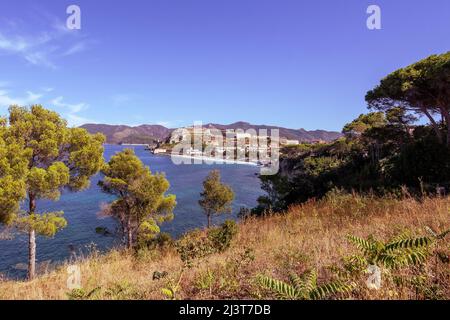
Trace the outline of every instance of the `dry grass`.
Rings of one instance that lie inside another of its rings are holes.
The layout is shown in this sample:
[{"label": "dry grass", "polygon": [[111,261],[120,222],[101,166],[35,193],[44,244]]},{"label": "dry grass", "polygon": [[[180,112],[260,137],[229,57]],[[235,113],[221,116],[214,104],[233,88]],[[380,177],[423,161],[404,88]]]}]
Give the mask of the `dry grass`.
[{"label": "dry grass", "polygon": [[[293,207],[287,213],[263,218],[249,218],[239,224],[239,231],[230,248],[223,253],[213,254],[195,261],[193,267],[185,270],[175,248],[169,247],[133,254],[122,251],[115,251],[103,256],[96,255],[78,263],[81,267],[83,291],[81,298],[104,299],[165,299],[160,289],[180,285],[175,297],[190,299],[214,299],[243,298],[254,299],[271,297],[255,283],[255,277],[262,273],[284,280],[291,271],[299,273],[307,269],[316,268],[319,273],[319,281],[326,281],[336,276],[336,271],[342,268],[343,257],[356,253],[355,248],[347,242],[346,235],[350,234],[365,237],[371,234],[384,241],[407,229],[414,235],[426,235],[425,226],[437,231],[450,229],[450,198],[427,198],[420,201],[410,198],[400,200],[352,195],[334,195],[323,200]],[[438,298],[450,299],[450,264],[440,264],[432,257],[424,266],[401,271],[406,275],[413,275],[419,271],[428,277],[423,292],[406,285],[396,285],[391,281],[385,280],[381,290],[375,291],[366,289],[361,280],[357,288],[349,297],[355,299],[423,299],[434,293],[439,293]],[[65,267],[30,282],[0,281],[0,299],[67,299],[69,291],[66,286],[67,274]],[[152,280],[153,271],[167,271],[167,276],[159,280]],[[439,246],[449,254],[448,240]]]}]

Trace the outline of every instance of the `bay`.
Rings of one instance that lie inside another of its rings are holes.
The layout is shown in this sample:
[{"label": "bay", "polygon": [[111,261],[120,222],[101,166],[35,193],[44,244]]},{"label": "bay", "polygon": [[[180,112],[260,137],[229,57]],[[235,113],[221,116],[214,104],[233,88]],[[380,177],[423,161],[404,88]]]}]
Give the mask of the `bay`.
[{"label": "bay", "polygon": [[[234,190],[236,195],[233,205],[233,214],[213,218],[214,223],[218,224],[229,218],[236,219],[240,207],[253,208],[257,203],[257,198],[264,193],[260,187],[260,181],[257,175],[259,168],[254,166],[231,164],[210,165],[206,164],[194,165],[175,165],[168,156],[153,155],[141,146],[131,146],[105,145],[105,159],[109,159],[113,154],[126,148],[133,148],[141,160],[148,166],[152,172],[164,172],[171,185],[169,192],[177,196],[177,206],[174,212],[175,216],[174,220],[163,225],[161,231],[170,233],[173,237],[177,237],[187,231],[197,228],[206,226],[206,218],[198,205],[199,195],[202,189],[202,182],[210,171],[214,169],[220,170],[223,182],[229,184]],[[98,174],[91,179],[91,188],[78,193],[64,192],[59,201],[38,201],[38,212],[51,211],[64,211],[64,215],[68,222],[68,226],[51,239],[37,237],[37,262],[39,267],[44,267],[67,260],[74,253],[78,256],[86,255],[93,249],[104,252],[120,244],[117,237],[98,234],[95,229],[99,227],[112,231],[116,230],[117,224],[112,218],[99,216],[101,204],[114,200],[112,196],[102,193],[97,184],[102,175]],[[11,240],[0,240],[0,273],[9,278],[22,278],[26,276],[26,269],[23,265],[27,263],[27,237],[23,235],[17,235]]]}]

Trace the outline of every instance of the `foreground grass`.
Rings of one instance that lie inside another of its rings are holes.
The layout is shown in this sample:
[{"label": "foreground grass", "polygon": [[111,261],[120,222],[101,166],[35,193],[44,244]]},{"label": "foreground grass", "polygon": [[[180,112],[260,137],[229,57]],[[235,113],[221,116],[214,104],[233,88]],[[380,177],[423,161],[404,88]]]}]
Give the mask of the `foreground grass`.
[{"label": "foreground grass", "polygon": [[450,263],[438,259],[437,252],[442,257],[448,256],[450,250],[448,237],[430,249],[430,255],[425,264],[399,269],[394,272],[400,277],[394,277],[392,272],[385,272],[381,290],[368,290],[364,283],[367,276],[349,271],[346,258],[358,251],[347,240],[348,233],[364,238],[371,235],[381,240],[387,240],[407,230],[413,236],[427,235],[427,226],[438,233],[450,228],[450,198],[427,198],[419,200],[408,198],[400,200],[352,195],[332,195],[323,200],[292,207],[285,214],[269,216],[264,218],[249,218],[239,224],[238,232],[228,249],[223,252],[192,260],[188,269],[173,245],[166,245],[153,250],[141,251],[137,254],[124,251],[114,251],[104,255],[93,253],[91,257],[78,261],[81,268],[83,290],[71,291],[67,289],[67,274],[65,266],[30,282],[0,281],[0,299],[164,299],[168,298],[193,299],[248,299],[273,298],[270,292],[263,290],[256,281],[257,276],[262,274],[285,280],[291,272],[300,274],[306,270],[317,270],[320,283],[343,277],[355,284],[354,290],[344,296],[335,296],[329,298],[374,299],[450,299]]}]

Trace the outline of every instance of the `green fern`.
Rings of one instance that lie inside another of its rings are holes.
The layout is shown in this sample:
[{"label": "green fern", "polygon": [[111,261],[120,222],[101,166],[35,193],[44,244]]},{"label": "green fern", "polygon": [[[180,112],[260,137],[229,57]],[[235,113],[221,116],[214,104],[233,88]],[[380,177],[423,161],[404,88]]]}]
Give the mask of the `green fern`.
[{"label": "green fern", "polygon": [[314,271],[307,271],[300,276],[293,274],[289,275],[290,284],[284,282],[267,276],[259,276],[258,279],[259,284],[264,288],[273,292],[274,292],[278,299],[303,300],[318,300],[326,298],[339,293],[346,293],[351,291],[354,286],[338,281],[325,284],[318,286],[317,283],[317,273]]},{"label": "green fern", "polygon": [[433,241],[431,238],[427,237],[423,237],[419,238],[414,238],[404,239],[396,241],[392,241],[385,246],[385,250],[388,251],[394,251],[398,249],[408,249],[421,248],[429,246]]},{"label": "green fern", "polygon": [[298,295],[298,291],[296,290],[294,286],[288,284],[280,280],[279,280],[264,276],[260,276],[258,279],[259,283],[265,288],[270,290],[274,292],[278,298],[283,299],[296,299]]},{"label": "green fern", "polygon": [[417,265],[423,263],[426,259],[428,255],[428,247],[434,242],[434,238],[428,237],[411,238],[406,232],[386,243],[376,240],[372,237],[365,239],[357,237],[353,235],[348,235],[348,239],[350,243],[354,244],[356,248],[362,252],[363,256],[355,256],[352,258],[354,262],[359,264],[364,261],[367,261],[367,264],[371,264],[383,266],[389,269],[394,269],[411,265]]},{"label": "green fern", "polygon": [[309,294],[312,300],[318,300],[323,299],[332,295],[339,293],[349,292],[353,289],[353,285],[346,284],[340,281],[336,281],[331,283],[325,284],[316,288],[312,290]]},{"label": "green fern", "polygon": [[369,253],[373,252],[376,246],[376,245],[372,239],[365,239],[357,237],[352,235],[348,235],[348,237],[349,241],[353,243],[358,249],[364,253]]}]

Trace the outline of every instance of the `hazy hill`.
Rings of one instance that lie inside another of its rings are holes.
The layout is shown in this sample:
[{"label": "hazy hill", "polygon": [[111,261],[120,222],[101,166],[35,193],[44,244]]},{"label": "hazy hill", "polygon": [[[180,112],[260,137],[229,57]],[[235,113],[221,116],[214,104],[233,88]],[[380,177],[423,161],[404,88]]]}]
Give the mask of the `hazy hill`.
[{"label": "hazy hill", "polygon": [[243,129],[245,130],[250,129],[254,129],[257,131],[261,129],[267,129],[269,134],[271,129],[279,129],[280,137],[284,138],[291,139],[308,142],[309,141],[319,140],[330,141],[335,140],[343,135],[339,132],[320,130],[308,131],[304,129],[291,129],[282,127],[267,125],[256,125],[245,122],[240,121],[229,125],[213,124],[211,123],[204,126],[207,127],[213,127],[219,129]]},{"label": "hazy hill", "polygon": [[138,143],[149,144],[156,140],[163,140],[169,136],[172,130],[160,125],[142,125],[134,127],[123,125],[94,124],[93,124],[85,124],[80,127],[87,129],[91,133],[102,133],[106,136],[107,142],[112,144],[127,143]]},{"label": "hazy hill", "polygon": [[[91,133],[95,133],[99,132],[105,135],[108,143],[118,144],[119,143],[151,143],[155,140],[163,140],[169,137],[173,130],[160,125],[142,125],[134,127],[123,125],[91,124],[86,124],[80,127],[87,129]],[[342,133],[331,131],[319,130],[309,131],[302,129],[291,129],[282,127],[266,125],[256,125],[245,122],[238,122],[226,125],[209,123],[204,126],[208,128],[227,129],[244,129],[242,130],[254,129],[258,131],[260,129],[279,129],[280,137],[290,139],[300,140],[305,142],[317,140],[331,141],[340,137]]]}]

